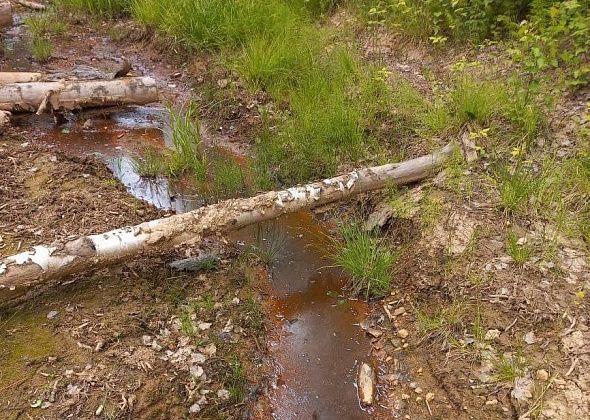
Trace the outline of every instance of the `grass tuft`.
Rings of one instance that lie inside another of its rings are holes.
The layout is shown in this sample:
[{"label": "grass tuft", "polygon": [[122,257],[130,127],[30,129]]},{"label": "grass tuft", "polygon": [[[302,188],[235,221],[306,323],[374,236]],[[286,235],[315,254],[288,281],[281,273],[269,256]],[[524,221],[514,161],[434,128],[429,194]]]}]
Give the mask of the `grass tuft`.
[{"label": "grass tuft", "polygon": [[345,270],[351,277],[348,286],[353,296],[363,295],[367,298],[372,297],[382,297],[390,291],[393,267],[397,259],[397,255],[390,250],[382,239],[377,237],[372,233],[364,231],[360,223],[350,223],[340,227],[341,240],[335,245],[336,251],[335,259],[337,265]]},{"label": "grass tuft", "polygon": [[506,242],[506,246],[508,254],[510,255],[516,264],[520,265],[524,265],[530,258],[533,252],[532,247],[525,242],[521,243],[516,235],[513,231],[509,231],[507,235]]}]

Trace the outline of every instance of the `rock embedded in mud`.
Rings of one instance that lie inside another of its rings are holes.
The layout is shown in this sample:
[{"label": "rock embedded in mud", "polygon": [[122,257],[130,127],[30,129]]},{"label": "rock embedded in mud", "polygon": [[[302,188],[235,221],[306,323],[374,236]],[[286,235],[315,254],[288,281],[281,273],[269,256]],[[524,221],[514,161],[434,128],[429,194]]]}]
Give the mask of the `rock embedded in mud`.
[{"label": "rock embedded in mud", "polygon": [[495,329],[491,329],[487,331],[484,337],[484,340],[487,341],[491,341],[495,340],[499,338],[501,333],[499,330]]},{"label": "rock embedded in mud", "polygon": [[53,310],[48,313],[46,317],[51,320],[57,317],[58,313],[58,311]]},{"label": "rock embedded in mud", "polygon": [[219,389],[217,393],[218,398],[219,398],[224,401],[228,400],[229,399],[231,395],[229,391],[225,389]]},{"label": "rock embedded in mud", "polygon": [[403,306],[394,310],[393,315],[395,316],[399,316],[405,314],[406,312],[405,308]]},{"label": "rock embedded in mud", "polygon": [[374,328],[368,328],[367,331],[367,333],[371,336],[375,338],[378,338],[382,336],[382,331]]},{"label": "rock embedded in mud", "polygon": [[409,335],[409,334],[408,330],[404,329],[400,329],[398,332],[398,336],[402,338],[403,339],[407,338]]},{"label": "rock embedded in mud", "polygon": [[549,374],[546,370],[542,369],[540,369],[536,371],[535,375],[536,379],[543,382],[548,380],[549,378]]},{"label": "rock embedded in mud", "polygon": [[372,405],[374,401],[375,390],[376,384],[376,376],[374,371],[372,367],[368,364],[364,362],[360,366],[358,374],[358,383],[357,381],[359,398],[362,405],[367,406]]}]

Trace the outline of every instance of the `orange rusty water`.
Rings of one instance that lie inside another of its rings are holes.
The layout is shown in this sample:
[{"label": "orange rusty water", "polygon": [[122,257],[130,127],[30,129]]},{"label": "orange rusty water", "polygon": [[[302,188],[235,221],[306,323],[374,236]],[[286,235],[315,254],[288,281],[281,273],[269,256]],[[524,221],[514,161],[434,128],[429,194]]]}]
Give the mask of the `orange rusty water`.
[{"label": "orange rusty water", "polygon": [[[279,332],[270,345],[271,356],[278,365],[276,386],[270,396],[273,417],[280,420],[299,419],[359,419],[371,417],[370,413],[363,411],[359,405],[355,383],[358,364],[369,359],[370,343],[359,325],[368,312],[368,304],[339,297],[344,281],[337,269],[327,267],[331,262],[322,256],[327,254],[329,247],[326,228],[307,211],[282,217],[265,237],[266,242],[277,242],[270,236],[284,232],[283,244],[277,260],[271,270],[271,293],[268,317],[278,319]],[[233,236],[233,240],[240,240],[250,244],[262,242],[256,228],[247,228]]]}]

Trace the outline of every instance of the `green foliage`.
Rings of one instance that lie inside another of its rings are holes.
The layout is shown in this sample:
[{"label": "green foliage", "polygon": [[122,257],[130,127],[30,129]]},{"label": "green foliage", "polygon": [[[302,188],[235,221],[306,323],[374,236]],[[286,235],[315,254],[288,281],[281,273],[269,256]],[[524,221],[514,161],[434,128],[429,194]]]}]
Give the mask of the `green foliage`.
[{"label": "green foliage", "polygon": [[528,261],[532,255],[533,250],[531,246],[525,242],[520,243],[518,238],[513,231],[509,231],[507,235],[506,242],[507,251],[517,265],[522,265]]},{"label": "green foliage", "polygon": [[38,37],[34,37],[32,41],[31,50],[32,55],[35,60],[42,63],[48,61],[52,54],[52,47],[51,42],[47,39]]},{"label": "green foliage", "polygon": [[247,188],[242,167],[234,160],[230,157],[225,157],[221,156],[211,160],[210,167],[211,175],[213,179],[213,194],[219,199],[233,198],[241,196],[247,191]]},{"label": "green foliage", "polygon": [[389,249],[383,239],[370,232],[366,232],[360,223],[348,223],[340,227],[341,240],[335,246],[335,257],[336,264],[350,274],[351,278],[348,285],[353,296],[359,296],[363,294],[366,298],[373,297],[381,297],[388,293],[390,288],[393,267],[398,256]]},{"label": "green foliage", "polygon": [[499,357],[494,359],[494,368],[495,372],[493,376],[493,379],[499,382],[503,382],[512,383],[523,374],[526,368],[526,361],[521,355],[512,355],[510,356],[502,355]]},{"label": "green foliage", "polygon": [[281,253],[284,249],[287,238],[285,231],[275,222],[271,222],[267,223],[261,223],[257,225],[256,238],[255,244],[250,247],[249,252],[250,254],[255,256],[264,264],[268,267],[272,266],[278,259]]},{"label": "green foliage", "polygon": [[127,13],[129,9],[130,0],[56,0],[55,2],[56,6],[61,7],[81,10],[97,16],[103,16],[112,18],[121,16]]},{"label": "green foliage", "polygon": [[365,3],[365,17],[370,25],[387,25],[400,28],[410,35],[429,40],[435,44],[444,44],[449,38],[478,42],[486,38],[505,31],[505,19],[510,21],[523,18],[523,12],[530,0],[502,0],[496,1],[484,0],[373,0]]},{"label": "green foliage", "polygon": [[538,174],[534,174],[522,164],[517,164],[514,168],[506,167],[501,167],[497,174],[500,195],[502,206],[505,212],[509,214],[526,214],[529,209],[529,202],[536,194],[539,190],[541,183],[541,178]]},{"label": "green foliage", "polygon": [[231,400],[234,404],[238,404],[242,402],[246,396],[246,379],[245,370],[237,357],[234,357],[229,364],[229,371],[225,380],[226,387],[227,387],[230,393]]},{"label": "green foliage", "polygon": [[460,302],[457,302],[429,314],[427,311],[421,310],[417,311],[417,321],[420,331],[424,334],[441,337],[446,339],[450,337],[454,332],[462,327],[462,323],[466,315],[467,308],[466,305]]},{"label": "green foliage", "polygon": [[171,176],[177,176],[187,172],[191,174],[199,181],[205,181],[207,173],[207,165],[205,156],[202,150],[202,143],[197,116],[196,107],[192,105],[187,108],[187,112],[182,114],[170,108],[169,110],[173,148],[173,152],[168,156],[167,167],[167,173]]},{"label": "green foliage", "polygon": [[166,168],[166,159],[155,147],[147,147],[140,158],[134,159],[132,164],[134,170],[139,176],[149,178],[154,178],[163,173]]},{"label": "green foliage", "polygon": [[531,76],[531,82],[536,83],[539,74],[550,68],[562,68],[569,83],[575,86],[588,83],[590,71],[589,55],[590,45],[590,2],[573,0],[559,1],[533,0],[530,20],[521,23],[517,28],[515,34],[517,41],[510,51],[514,59],[522,64],[524,68]]},{"label": "green foliage", "polygon": [[451,102],[456,116],[461,124],[472,121],[482,125],[486,125],[494,115],[500,112],[501,107],[507,99],[505,90],[499,84],[492,82],[476,80],[468,77],[463,77],[457,84],[451,95]]}]

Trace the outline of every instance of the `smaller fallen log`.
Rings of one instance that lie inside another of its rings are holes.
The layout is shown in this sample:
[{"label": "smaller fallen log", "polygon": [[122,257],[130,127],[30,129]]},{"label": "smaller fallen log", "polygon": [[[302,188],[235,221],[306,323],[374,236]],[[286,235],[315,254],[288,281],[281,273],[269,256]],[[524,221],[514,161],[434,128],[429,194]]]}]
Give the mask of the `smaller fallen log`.
[{"label": "smaller fallen log", "polygon": [[13,22],[12,17],[12,7],[10,2],[6,1],[0,1],[0,29],[3,28],[7,27],[12,26]]},{"label": "smaller fallen log", "polygon": [[43,75],[42,73],[30,72],[0,72],[0,85],[15,83],[22,83],[38,81],[42,79]]},{"label": "smaller fallen log", "polygon": [[28,0],[13,0],[15,4],[16,3],[24,7],[26,7],[35,10],[45,10],[46,6],[43,4]]},{"label": "smaller fallen log", "polygon": [[158,101],[158,92],[155,80],[148,77],[132,77],[110,80],[86,80],[15,83],[0,85],[0,110],[15,112],[42,112],[70,110],[93,107],[115,106],[137,104],[145,104]]},{"label": "smaller fallen log", "polygon": [[208,236],[221,234],[253,224],[276,218],[285,214],[322,206],[357,194],[382,188],[388,185],[402,186],[419,181],[435,174],[459,146],[455,142],[433,153],[410,160],[357,170],[344,175],[280,191],[270,191],[253,197],[227,200],[189,212],[99,234],[80,237],[47,245],[39,245],[30,250],[0,260],[0,305],[5,304],[37,288],[44,286],[51,280],[124,261],[148,250],[165,250],[184,243],[195,243]]}]

